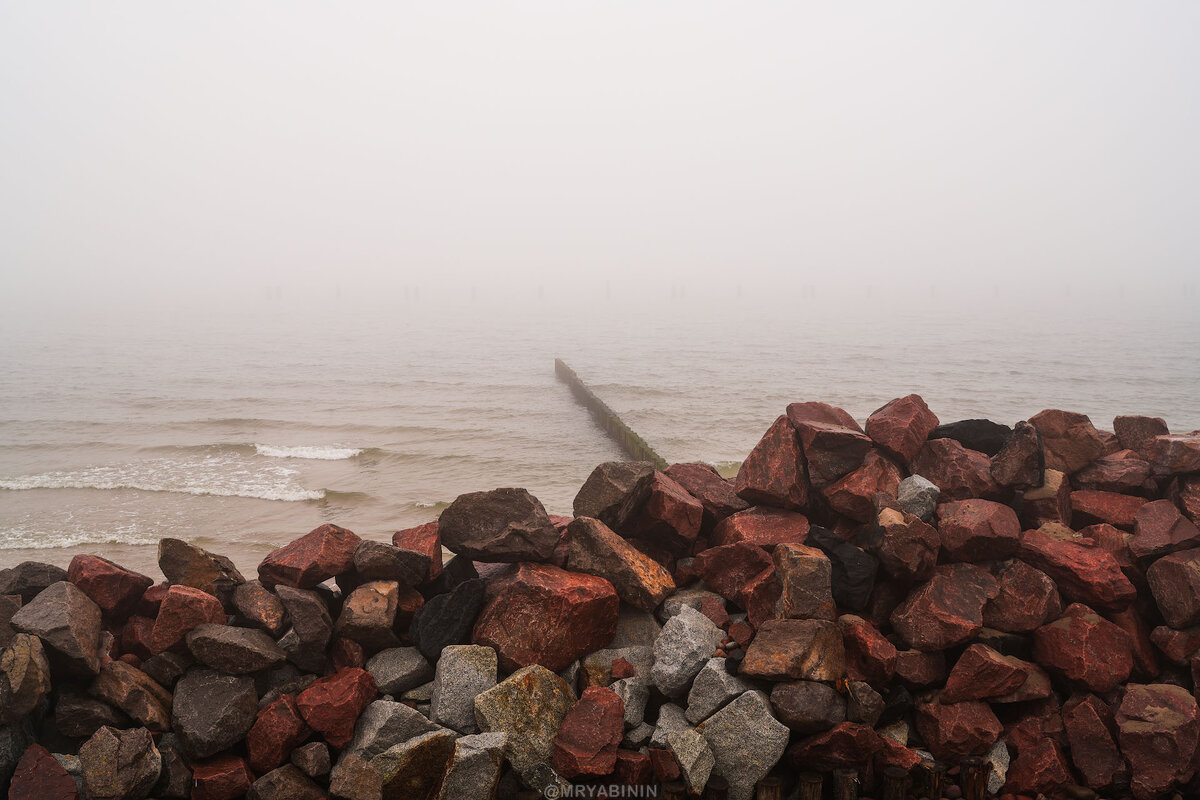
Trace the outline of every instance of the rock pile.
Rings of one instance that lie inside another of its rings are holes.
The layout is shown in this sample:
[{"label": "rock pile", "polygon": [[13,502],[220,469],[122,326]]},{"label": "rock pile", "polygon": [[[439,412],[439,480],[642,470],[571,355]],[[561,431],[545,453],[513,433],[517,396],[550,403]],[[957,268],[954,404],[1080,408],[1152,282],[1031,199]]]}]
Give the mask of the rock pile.
[{"label": "rock pile", "polygon": [[609,463],[596,468],[575,500],[573,517],[551,516],[526,490],[504,489],[462,495],[435,521],[379,543],[327,524],[270,554],[249,580],[227,559],[173,538],[159,545],[164,585],[94,555],[78,555],[67,570],[30,562],[0,572],[0,786],[11,798],[353,800],[516,797],[524,789],[568,796],[568,787],[659,786],[679,797],[717,787],[734,800],[804,790],[829,773],[892,797],[956,796],[1152,798],[1200,794],[1200,432],[1173,436],[1159,418],[1118,417],[1108,433],[1078,414],[1049,409],[1011,428],[980,419],[942,425],[919,396],[888,402],[861,426],[843,410],[815,402],[789,405],[729,481],[702,464]]}]

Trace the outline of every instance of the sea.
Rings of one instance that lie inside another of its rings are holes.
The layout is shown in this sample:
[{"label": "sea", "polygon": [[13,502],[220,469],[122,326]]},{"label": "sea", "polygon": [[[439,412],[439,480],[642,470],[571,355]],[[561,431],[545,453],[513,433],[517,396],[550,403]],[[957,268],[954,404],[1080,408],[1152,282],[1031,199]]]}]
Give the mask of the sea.
[{"label": "sea", "polygon": [[833,289],[742,285],[732,279],[704,293],[684,280],[656,286],[531,287],[410,286],[381,293],[329,290],[298,297],[280,287],[227,302],[212,298],[143,299],[126,307],[34,308],[0,322],[0,569],[33,559],[66,566],[75,553],[95,553],[157,578],[156,543],[174,536],[230,557],[249,576],[265,554],[325,522],[337,523],[367,538],[386,540],[397,530],[429,521],[462,492],[524,486],[552,513],[569,513],[577,490],[597,463],[625,457],[554,374],[554,358],[561,358],[667,461],[707,461],[729,475],[789,402],[818,399],[843,407],[860,421],[892,398],[917,391],[943,421],[982,417],[1009,424],[1051,407],[1080,411],[1107,430],[1117,414],[1141,413],[1164,417],[1174,432],[1200,429],[1200,304],[1192,294],[1122,295],[1100,287],[1055,293],[1042,287],[1002,287],[961,297],[945,287]]}]

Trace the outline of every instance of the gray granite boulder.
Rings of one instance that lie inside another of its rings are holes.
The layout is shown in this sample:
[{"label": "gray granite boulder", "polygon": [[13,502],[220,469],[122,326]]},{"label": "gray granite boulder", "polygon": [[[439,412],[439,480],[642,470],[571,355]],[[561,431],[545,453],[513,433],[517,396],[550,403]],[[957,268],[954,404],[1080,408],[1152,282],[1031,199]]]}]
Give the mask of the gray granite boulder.
[{"label": "gray granite boulder", "polygon": [[723,776],[729,783],[729,800],[751,800],[757,782],[763,779],[783,755],[790,736],[790,730],[773,717],[767,696],[762,691],[749,691],[737,698],[698,726],[697,730],[707,741],[715,759],[714,773]]},{"label": "gray granite boulder", "polygon": [[679,766],[681,775],[691,794],[698,796],[708,781],[715,764],[713,752],[704,737],[694,729],[686,728],[671,732],[666,737],[667,749],[671,751]]},{"label": "gray granite boulder", "polygon": [[652,682],[666,697],[677,698],[686,695],[692,680],[710,658],[725,635],[709,618],[689,606],[683,606],[664,626],[654,646],[655,661],[652,670]]},{"label": "gray granite boulder", "polygon": [[437,665],[430,704],[430,718],[434,722],[464,734],[478,733],[478,728],[475,716],[475,697],[496,686],[498,665],[496,651],[489,647],[473,645],[451,645],[443,649]]},{"label": "gray granite boulder", "polygon": [[381,694],[400,695],[430,681],[434,676],[434,668],[416,647],[396,647],[379,651],[367,661],[366,668],[373,676]]},{"label": "gray granite boulder", "polygon": [[501,777],[501,771],[508,744],[508,735],[503,733],[485,733],[460,737],[456,742],[452,760],[438,795],[438,800],[490,800],[494,796]]},{"label": "gray granite boulder", "polygon": [[192,758],[207,758],[233,746],[244,738],[254,723],[258,710],[258,699],[253,679],[247,676],[226,675],[209,669],[203,668],[190,670],[176,684],[171,714],[172,727],[185,753]]},{"label": "gray granite boulder", "polygon": [[919,475],[911,475],[900,482],[897,492],[897,500],[903,510],[916,516],[925,521],[929,521],[935,512],[940,490],[933,482]]},{"label": "gray granite boulder", "polygon": [[745,680],[729,673],[726,668],[726,658],[712,658],[705,663],[693,681],[688,697],[685,718],[694,725],[703,721],[737,697],[754,688]]},{"label": "gray granite boulder", "polygon": [[529,787],[540,790],[549,785],[558,785],[561,780],[550,766],[555,738],[567,714],[577,698],[563,679],[539,664],[519,669],[493,688],[477,696],[475,700],[475,711],[478,727],[483,732],[501,732],[509,735],[508,761]]},{"label": "gray granite boulder", "polygon": [[99,673],[100,659],[101,610],[92,600],[72,583],[61,581],[49,586],[20,608],[12,618],[10,624],[14,631],[37,636],[48,649],[48,656],[53,667],[73,676],[95,675]]},{"label": "gray granite boulder", "polygon": [[230,674],[246,674],[278,666],[286,660],[286,653],[272,638],[262,631],[254,629],[206,623],[193,628],[186,636],[187,646],[197,660],[209,667]]}]

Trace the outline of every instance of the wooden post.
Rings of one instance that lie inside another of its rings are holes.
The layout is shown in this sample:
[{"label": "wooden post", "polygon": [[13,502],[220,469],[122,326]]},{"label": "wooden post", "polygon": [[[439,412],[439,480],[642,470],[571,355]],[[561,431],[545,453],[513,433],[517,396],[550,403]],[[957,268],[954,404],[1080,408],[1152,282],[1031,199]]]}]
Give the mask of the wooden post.
[{"label": "wooden post", "polygon": [[984,800],[986,793],[990,769],[988,764],[978,757],[970,757],[963,760],[960,772],[960,778],[965,800]]},{"label": "wooden post", "polygon": [[916,794],[920,797],[932,798],[930,800],[940,800],[945,783],[945,766],[939,762],[924,759],[921,764],[914,768],[916,773]]},{"label": "wooden post", "polygon": [[782,800],[782,780],[777,777],[768,777],[758,782],[756,800]]},{"label": "wooden post", "polygon": [[883,800],[905,800],[907,784],[907,775],[906,771],[898,767],[887,767],[884,772],[883,795]]},{"label": "wooden post", "polygon": [[664,796],[665,800],[684,800],[686,793],[686,785],[681,781],[672,781],[664,784]]},{"label": "wooden post", "polygon": [[723,776],[711,776],[707,784],[705,794],[705,800],[728,800],[729,783]]},{"label": "wooden post", "polygon": [[859,776],[857,770],[850,768],[841,768],[834,771],[834,789],[833,796],[834,800],[858,800],[859,786]]},{"label": "wooden post", "polygon": [[821,800],[823,785],[823,778],[819,773],[811,772],[801,772],[798,777],[798,800]]}]

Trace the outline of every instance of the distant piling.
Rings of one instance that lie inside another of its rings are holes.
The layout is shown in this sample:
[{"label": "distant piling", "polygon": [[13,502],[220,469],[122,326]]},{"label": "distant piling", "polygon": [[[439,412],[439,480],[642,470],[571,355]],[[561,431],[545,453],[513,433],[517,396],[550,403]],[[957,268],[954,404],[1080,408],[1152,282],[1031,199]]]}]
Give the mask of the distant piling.
[{"label": "distant piling", "polygon": [[653,462],[657,469],[662,470],[668,466],[667,462],[660,456],[585,384],[565,362],[556,358],[555,364],[556,377],[570,387],[577,400],[590,411],[593,417],[600,426],[633,460]]}]

